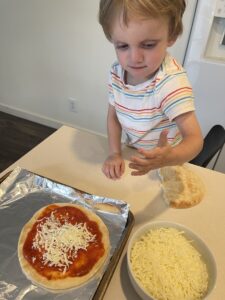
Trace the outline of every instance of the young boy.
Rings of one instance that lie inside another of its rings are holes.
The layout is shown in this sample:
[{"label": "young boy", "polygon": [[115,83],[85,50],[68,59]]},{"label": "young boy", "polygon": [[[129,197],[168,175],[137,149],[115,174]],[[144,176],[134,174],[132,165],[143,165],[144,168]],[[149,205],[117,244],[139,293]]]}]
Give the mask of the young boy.
[{"label": "young boy", "polygon": [[99,21],[102,26],[106,36],[114,45],[118,60],[111,68],[109,87],[109,104],[107,122],[109,145],[109,156],[104,162],[102,170],[109,179],[119,179],[124,172],[125,166],[121,151],[121,142],[122,130],[126,137],[127,144],[137,149],[139,154],[132,157],[129,166],[132,170],[131,175],[143,175],[151,170],[166,166],[181,164],[194,158],[201,150],[203,143],[201,131],[195,115],[192,90],[185,71],[179,63],[167,53],[167,48],[173,45],[178,37],[182,32],[182,18],[186,5],[184,0],[100,0]]}]

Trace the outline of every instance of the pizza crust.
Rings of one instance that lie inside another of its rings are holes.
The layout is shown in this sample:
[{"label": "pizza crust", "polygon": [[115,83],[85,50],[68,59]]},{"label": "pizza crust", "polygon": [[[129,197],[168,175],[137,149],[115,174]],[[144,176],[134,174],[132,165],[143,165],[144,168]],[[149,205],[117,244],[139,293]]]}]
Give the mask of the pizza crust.
[{"label": "pizza crust", "polygon": [[205,193],[205,189],[204,185],[202,181],[196,173],[187,166],[182,165],[180,166],[176,166],[164,167],[159,169],[159,173],[162,183],[164,201],[172,207],[177,208],[188,208],[196,205],[200,203]]},{"label": "pizza crust", "polygon": [[121,212],[119,208],[117,206],[105,203],[96,203],[95,205],[94,203],[94,208],[98,210],[100,210],[111,213],[115,214],[119,214]]},{"label": "pizza crust", "polygon": [[103,221],[93,212],[78,205],[72,204],[58,203],[54,203],[54,205],[61,206],[68,206],[75,207],[79,209],[84,212],[89,219],[96,222],[102,234],[102,242],[104,246],[105,251],[103,256],[99,259],[90,271],[90,272],[83,276],[77,277],[68,277],[60,279],[53,279],[49,280],[45,277],[38,273],[29,263],[24,257],[23,252],[23,246],[26,239],[27,235],[30,231],[37,220],[41,214],[46,208],[46,206],[37,211],[30,220],[26,223],[21,232],[18,243],[18,256],[21,268],[23,272],[26,276],[31,281],[39,286],[46,288],[54,292],[66,290],[74,288],[86,283],[99,271],[106,261],[109,255],[110,248],[110,244],[109,233],[107,228]]}]

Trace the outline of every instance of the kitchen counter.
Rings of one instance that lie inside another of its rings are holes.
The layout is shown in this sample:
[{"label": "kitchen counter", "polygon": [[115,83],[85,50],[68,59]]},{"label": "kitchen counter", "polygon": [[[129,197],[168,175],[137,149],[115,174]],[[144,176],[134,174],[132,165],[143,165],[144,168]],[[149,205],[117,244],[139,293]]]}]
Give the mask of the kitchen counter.
[{"label": "kitchen counter", "polygon": [[[163,220],[172,221],[183,224],[191,229],[195,232],[203,239],[214,254],[217,266],[217,279],[216,286],[208,300],[220,300],[225,299],[225,240],[224,236],[225,232],[225,174],[192,165],[189,165],[195,172],[199,174],[206,186],[206,195],[200,204],[194,207],[187,209],[176,209],[170,208],[163,202],[161,191],[160,182],[156,171],[153,171],[146,175],[136,177],[130,175],[130,171],[128,167],[128,160],[135,150],[125,147],[124,150],[124,156],[126,160],[126,169],[125,173],[121,179],[115,181],[107,179],[104,175],[101,170],[102,163],[107,155],[107,138],[85,131],[79,130],[66,126],[62,127],[0,174],[1,177],[10,170],[18,166],[38,174],[71,186],[89,193],[106,197],[120,199],[128,202],[135,217],[135,223],[133,231],[143,224],[151,220]],[[126,255],[126,247],[118,264],[104,297],[107,300],[122,299],[138,300],[139,298],[132,287],[127,274]]]}]

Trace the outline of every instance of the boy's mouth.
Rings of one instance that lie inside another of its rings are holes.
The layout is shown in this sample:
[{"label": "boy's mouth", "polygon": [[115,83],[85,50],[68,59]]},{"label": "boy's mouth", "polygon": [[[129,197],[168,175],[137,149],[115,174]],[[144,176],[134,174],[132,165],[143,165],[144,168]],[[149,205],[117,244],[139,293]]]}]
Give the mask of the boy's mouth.
[{"label": "boy's mouth", "polygon": [[145,66],[129,66],[129,68],[139,70],[139,69],[143,69],[147,67]]}]

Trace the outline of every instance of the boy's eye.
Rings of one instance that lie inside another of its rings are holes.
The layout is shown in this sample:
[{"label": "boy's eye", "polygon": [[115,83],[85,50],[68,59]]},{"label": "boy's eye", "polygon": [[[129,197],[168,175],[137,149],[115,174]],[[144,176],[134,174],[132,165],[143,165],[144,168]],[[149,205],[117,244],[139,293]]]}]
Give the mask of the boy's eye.
[{"label": "boy's eye", "polygon": [[143,48],[150,49],[155,47],[156,45],[156,43],[146,43],[142,45]]},{"label": "boy's eye", "polygon": [[128,44],[119,44],[115,46],[117,48],[115,49],[124,50],[128,49]]}]

